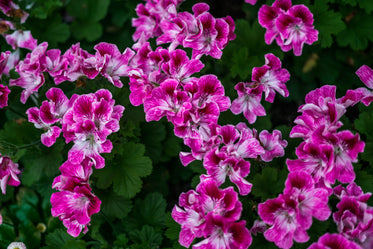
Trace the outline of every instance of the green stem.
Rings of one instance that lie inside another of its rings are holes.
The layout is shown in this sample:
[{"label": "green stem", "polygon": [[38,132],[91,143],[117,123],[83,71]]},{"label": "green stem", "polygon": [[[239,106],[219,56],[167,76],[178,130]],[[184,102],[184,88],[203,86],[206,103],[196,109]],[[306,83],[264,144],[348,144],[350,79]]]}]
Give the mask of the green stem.
[{"label": "green stem", "polygon": [[37,140],[29,144],[25,145],[24,145],[17,147],[18,150],[27,148],[32,147],[36,145],[41,143],[41,141],[39,140]]}]

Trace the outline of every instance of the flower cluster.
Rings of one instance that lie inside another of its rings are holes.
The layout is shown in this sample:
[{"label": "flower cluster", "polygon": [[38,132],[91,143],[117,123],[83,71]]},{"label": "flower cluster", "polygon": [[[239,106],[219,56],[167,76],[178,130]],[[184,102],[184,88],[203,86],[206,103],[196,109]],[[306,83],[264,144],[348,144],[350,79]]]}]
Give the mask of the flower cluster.
[{"label": "flower cluster", "polygon": [[120,80],[120,76],[127,76],[128,66],[128,62],[134,53],[131,49],[127,49],[121,54],[116,45],[107,43],[100,43],[95,46],[96,53],[93,55],[80,48],[79,43],[71,46],[62,56],[60,49],[53,49],[47,50],[48,43],[44,42],[33,49],[32,52],[27,54],[25,59],[19,62],[16,67],[16,71],[20,76],[19,78],[10,80],[9,86],[18,86],[24,88],[21,97],[21,102],[25,103],[31,94],[37,91],[45,82],[44,71],[54,78],[54,83],[59,84],[64,81],[75,81],[84,76],[90,79],[94,79],[99,74],[108,79],[109,82],[118,87],[124,86]]},{"label": "flower cluster", "polygon": [[[218,121],[220,113],[229,109],[231,105],[230,99],[226,97],[224,87],[215,75],[206,75],[196,78],[191,76],[202,69],[204,65],[199,59],[202,54],[208,54],[215,58],[220,58],[221,51],[228,41],[234,38],[234,24],[230,17],[215,19],[208,12],[209,6],[201,3],[193,6],[194,15],[187,12],[171,12],[167,18],[161,19],[159,27],[162,33],[144,24],[139,25],[141,20],[146,20],[151,23],[147,12],[147,18],[141,16],[133,22],[137,29],[134,39],[140,39],[132,48],[137,52],[128,65],[132,68],[129,72],[131,94],[129,99],[134,106],[143,104],[147,121],[157,121],[165,116],[174,126],[174,134],[184,140],[184,144],[191,148],[191,152],[180,152],[180,159],[185,166],[194,160],[202,160],[207,174],[201,176],[201,181],[196,190],[191,190],[181,195],[179,205],[175,207],[172,213],[173,217],[182,227],[179,243],[188,248],[195,238],[206,238],[192,247],[194,248],[215,248],[221,245],[237,248],[247,248],[251,242],[251,237],[243,221],[238,222],[242,208],[232,187],[222,190],[218,188],[228,179],[238,187],[240,195],[250,194],[252,184],[245,179],[250,171],[250,162],[246,159],[256,159],[268,162],[275,157],[283,156],[287,142],[282,139],[281,132],[275,130],[272,134],[267,131],[258,132],[249,128],[244,124],[219,126]],[[290,76],[287,70],[281,68],[281,61],[272,54],[266,54],[266,65],[254,69],[252,87],[260,97],[264,91],[266,101],[273,102],[277,91],[284,96],[289,96],[285,84]],[[155,36],[158,44],[170,43],[168,49],[160,47],[153,51],[146,39]],[[185,51],[175,48],[179,45],[192,48],[192,60],[188,57]],[[242,104],[237,100],[236,106],[240,109]],[[144,5],[138,5],[138,9],[143,9]],[[146,1],[151,6],[152,1]],[[242,101],[247,101],[246,95]]]},{"label": "flower cluster", "polygon": [[314,42],[318,40],[318,31],[314,29],[313,22],[314,21],[313,16],[309,9],[304,5],[292,5],[291,0],[277,0],[271,5],[273,6],[264,5],[259,9],[258,17],[260,25],[266,28],[265,41],[267,44],[271,44],[275,40],[282,50],[286,52],[293,49],[294,55],[301,56],[304,43],[311,45]]},{"label": "flower cluster", "polygon": [[68,156],[68,161],[63,164],[60,168],[62,175],[55,178],[52,187],[60,191],[52,194],[51,200],[52,208],[52,215],[61,219],[71,235],[78,236],[82,230],[86,233],[91,215],[98,212],[100,207],[100,201],[91,191],[89,184],[89,178],[92,173],[92,167],[101,168],[105,167],[105,160],[99,153],[110,153],[112,149],[112,143],[107,138],[110,134],[119,130],[119,121],[124,110],[123,106],[114,104],[111,93],[104,88],[93,93],[79,96],[74,94],[69,100],[59,88],[51,88],[46,94],[48,100],[44,101],[40,108],[34,107],[27,110],[28,117],[30,122],[34,123],[35,127],[45,130],[41,137],[42,143],[48,147],[53,145],[62,131],[66,143],[73,141],[74,145],[69,151]]},{"label": "flower cluster", "polygon": [[355,241],[365,249],[372,248],[373,244],[373,207],[367,206],[367,200],[371,197],[372,193],[363,193],[362,189],[354,183],[351,183],[345,188],[340,185],[334,188],[334,194],[341,200],[337,205],[338,211],[333,214],[333,218],[336,224],[337,224],[338,232],[351,241]]},{"label": "flower cluster", "polygon": [[235,39],[234,30],[234,24],[233,19],[229,16],[222,18],[215,18],[208,12],[209,6],[204,3],[199,3],[193,6],[193,14],[186,12],[177,12],[177,6],[183,1],[171,0],[159,0],[155,1],[148,1],[145,5],[139,4],[136,9],[139,18],[135,18],[132,23],[136,30],[133,36],[134,41],[138,40],[140,44],[152,37],[157,37],[157,44],[170,43],[169,49],[173,50],[179,45],[193,49],[192,55],[193,59],[198,59],[203,55],[208,55],[218,59],[222,56],[222,51],[229,41]]},{"label": "flower cluster", "polygon": [[265,54],[265,65],[261,67],[253,67],[251,82],[241,82],[236,85],[235,88],[237,90],[238,98],[233,100],[231,108],[232,113],[237,114],[243,113],[243,114],[250,124],[255,123],[257,116],[265,116],[266,114],[264,107],[260,104],[263,92],[264,92],[266,101],[273,103],[276,93],[277,92],[286,98],[289,94],[285,84],[289,80],[290,76],[289,72],[285,69],[281,68],[281,62],[279,58],[272,54]]},{"label": "flower cluster", "polygon": [[[347,107],[354,105],[361,102],[367,105],[372,101],[372,94],[367,88],[360,88],[353,90],[348,90],[345,96],[336,99],[336,86],[326,85],[307,94],[304,105],[300,106],[299,111],[303,114],[295,119],[295,125],[290,133],[290,137],[299,137],[304,140],[296,150],[297,159],[285,161],[290,172],[286,181],[284,192],[277,198],[259,204],[259,214],[264,222],[271,226],[263,233],[266,239],[272,241],[281,248],[290,248],[293,243],[293,239],[298,242],[305,242],[309,239],[306,230],[312,225],[312,217],[322,220],[327,219],[331,213],[327,205],[329,196],[333,193],[332,186],[336,180],[342,183],[350,183],[346,189],[340,186],[334,188],[334,194],[341,198],[337,207],[340,210],[332,215],[339,231],[344,236],[342,240],[339,235],[327,235],[311,248],[323,248],[329,244],[341,243],[345,238],[356,241],[364,248],[370,248],[373,242],[369,239],[372,235],[372,209],[366,203],[371,194],[364,194],[360,188],[354,183],[355,175],[352,163],[357,162],[357,157],[359,153],[363,152],[365,144],[360,139],[358,134],[354,135],[349,130],[337,131],[342,125],[340,118],[345,114]],[[368,66],[364,66],[356,72],[362,80],[368,87],[372,89],[371,81],[373,72]]]},{"label": "flower cluster", "polygon": [[249,232],[245,226],[245,221],[236,222],[240,217],[243,205],[239,202],[237,194],[231,186],[225,189],[218,189],[215,181],[202,175],[200,184],[196,187],[196,191],[191,190],[186,193],[182,193],[179,198],[179,206],[173,207],[172,216],[182,226],[179,239],[179,243],[185,247],[189,247],[195,238],[205,237],[205,239],[193,246],[194,249],[203,248],[221,248],[216,245],[225,245],[225,248],[248,248],[251,243],[251,237]]}]

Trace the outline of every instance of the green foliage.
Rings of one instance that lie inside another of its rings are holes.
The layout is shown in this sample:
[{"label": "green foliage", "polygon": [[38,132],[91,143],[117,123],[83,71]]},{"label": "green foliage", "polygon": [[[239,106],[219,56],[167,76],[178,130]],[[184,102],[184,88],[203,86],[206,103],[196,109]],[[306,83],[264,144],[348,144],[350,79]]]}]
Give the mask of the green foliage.
[{"label": "green foliage", "polygon": [[314,23],[315,27],[319,32],[319,40],[323,48],[332,46],[333,40],[332,36],[337,34],[346,28],[345,24],[342,20],[342,17],[340,13],[337,13],[332,10],[329,10],[328,6],[326,1],[321,0],[317,0],[314,4],[310,9],[314,15],[315,22]]},{"label": "green foliage", "polygon": [[277,169],[269,167],[267,167],[263,169],[261,174],[258,174],[253,178],[252,183],[253,185],[252,190],[252,194],[256,196],[256,197],[260,197],[263,200],[274,198],[280,193],[283,191],[284,185],[285,180],[287,176],[287,174],[286,170],[282,170],[280,171]]},{"label": "green foliage", "polygon": [[113,185],[113,189],[117,194],[126,198],[132,198],[141,190],[142,184],[141,176],[142,178],[150,174],[152,170],[152,163],[150,159],[144,156],[145,146],[141,144],[131,143],[127,143],[118,145],[114,160],[109,160],[106,164],[110,166],[97,171],[96,175],[98,179],[97,184],[98,188],[107,188],[111,185]]}]

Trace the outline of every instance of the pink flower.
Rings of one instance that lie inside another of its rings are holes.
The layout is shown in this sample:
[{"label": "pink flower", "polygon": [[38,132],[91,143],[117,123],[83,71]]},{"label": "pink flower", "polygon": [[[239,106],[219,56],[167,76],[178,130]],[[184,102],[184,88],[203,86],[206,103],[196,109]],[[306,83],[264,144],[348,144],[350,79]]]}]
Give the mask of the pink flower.
[{"label": "pink flower", "polygon": [[263,90],[265,94],[265,100],[272,103],[274,100],[275,94],[276,92],[280,93],[283,97],[288,97],[289,93],[286,87],[285,83],[289,80],[290,76],[289,72],[285,69],[281,69],[281,63],[280,59],[272,54],[265,54],[265,65],[261,67],[254,67],[252,73],[252,81],[257,83],[263,86]]},{"label": "pink flower", "polygon": [[82,162],[77,164],[67,161],[60,166],[61,175],[56,177],[53,182],[52,187],[60,191],[66,190],[69,191],[73,191],[76,186],[84,186],[84,185],[88,186],[89,182],[89,178],[93,171],[92,167],[93,163],[89,158],[85,158]]},{"label": "pink flower", "polygon": [[8,103],[8,96],[10,92],[10,91],[8,87],[1,84],[0,85],[0,108],[6,107],[8,105],[7,101]]},{"label": "pink flower", "polygon": [[90,221],[93,214],[99,212],[101,202],[95,195],[91,193],[91,190],[89,186],[77,186],[70,191],[64,191],[53,193],[51,197],[51,203],[52,207],[51,212],[54,217],[58,217],[63,223],[66,228],[68,233],[76,238],[81,232],[86,233],[88,230],[87,226],[88,226]]},{"label": "pink flower", "polygon": [[225,182],[226,176],[228,176],[231,182],[235,184],[238,187],[240,195],[245,195],[249,194],[251,190],[252,184],[248,182],[245,178],[250,172],[250,163],[242,159],[238,159],[225,153],[221,152],[220,153],[217,148],[214,150],[210,150],[204,158],[203,162],[203,166],[206,168],[207,172],[216,183],[218,187]]},{"label": "pink flower", "polygon": [[257,116],[265,116],[266,114],[264,107],[260,103],[262,98],[263,86],[257,86],[253,83],[239,82],[235,87],[236,91],[237,89],[238,98],[233,100],[232,104],[230,108],[233,114],[239,114],[243,112],[244,117],[247,119],[250,124],[255,123]]},{"label": "pink flower", "polygon": [[146,120],[149,121],[158,120],[164,116],[166,116],[170,121],[178,123],[182,122],[183,118],[185,114],[191,107],[190,99],[185,92],[178,88],[179,84],[176,80],[168,79],[162,83],[160,87],[157,88],[152,91],[152,96],[144,101],[144,110],[146,114]]},{"label": "pink flower", "polygon": [[41,140],[44,145],[48,147],[52,146],[56,141],[56,139],[60,136],[61,130],[62,129],[56,126],[52,126],[43,120],[40,111],[37,107],[32,107],[27,110],[26,113],[28,116],[28,121],[34,123],[34,124],[36,128],[45,130],[45,131],[41,136]]},{"label": "pink flower", "polygon": [[265,42],[269,45],[270,44],[276,39],[276,41],[280,47],[283,43],[283,42],[280,37],[278,29],[276,25],[276,20],[281,14],[286,13],[286,12],[292,5],[291,0],[277,0],[271,5],[273,6],[264,5],[259,9],[258,16],[259,24],[265,28],[266,28],[265,38]]},{"label": "pink flower", "polygon": [[302,54],[302,50],[304,43],[311,45],[314,42],[318,40],[318,31],[314,29],[313,22],[313,15],[305,5],[296,5],[292,6],[291,0],[276,0],[271,6],[263,5],[260,9],[258,15],[259,23],[266,28],[265,41],[267,44],[271,44],[275,38],[277,43],[281,48],[285,52],[293,49],[294,54],[298,56]]},{"label": "pink flower", "polygon": [[11,79],[9,82],[9,86],[18,86],[24,88],[24,89],[21,95],[21,102],[25,103],[30,95],[34,92],[37,92],[40,87],[44,84],[45,80],[43,73],[45,70],[41,62],[41,58],[45,57],[46,51],[48,44],[45,42],[38,45],[31,53],[27,54],[25,59],[16,66],[16,70],[19,74],[21,78],[15,79]]},{"label": "pink flower", "polygon": [[1,52],[0,57],[0,79],[3,73],[4,75],[6,72],[6,67],[8,60],[8,59],[10,55],[10,51],[5,51],[7,52]]},{"label": "pink flower", "polygon": [[360,246],[353,242],[347,239],[343,236],[339,234],[332,234],[326,233],[321,237],[319,238],[318,242],[313,243],[308,249],[327,249],[331,248],[346,249],[362,249]]},{"label": "pink flower", "polygon": [[281,48],[284,52],[293,49],[294,55],[299,56],[302,54],[302,50],[304,43],[311,45],[313,43],[318,40],[318,31],[314,29],[313,22],[314,21],[312,13],[309,10],[305,5],[295,5],[289,9],[286,13],[281,15],[276,19],[275,24],[278,30],[283,41]]},{"label": "pink flower", "polygon": [[216,221],[211,226],[211,235],[197,244],[193,245],[192,249],[222,249],[229,248],[242,249],[246,249],[251,245],[252,239],[249,230],[245,227],[246,221],[234,222],[225,222],[222,220]]},{"label": "pink flower", "polygon": [[17,175],[21,173],[19,169],[18,168],[18,164],[13,162],[8,156],[2,156],[0,153],[0,183],[1,189],[3,194],[6,194],[6,185],[16,186],[20,186],[20,181]]},{"label": "pink flower", "polygon": [[12,243],[8,245],[7,249],[27,249],[25,244],[22,242],[12,242]]},{"label": "pink flower", "polygon": [[265,153],[260,155],[261,159],[266,162],[273,161],[271,160],[275,157],[282,157],[285,153],[284,149],[287,145],[287,141],[286,140],[282,140],[282,135],[280,131],[275,129],[271,135],[267,130],[263,130],[259,135],[259,140],[265,152],[263,152]]},{"label": "pink flower", "polygon": [[130,68],[128,64],[130,60],[135,54],[131,49],[128,48],[121,54],[116,45],[107,43],[101,42],[94,47],[96,51],[96,57],[99,57],[98,61],[104,60],[104,64],[100,72],[103,76],[107,78],[114,86],[121,87],[124,85],[120,80],[120,76],[128,76],[128,72]]},{"label": "pink flower", "polygon": [[32,51],[33,50],[37,47],[37,40],[33,38],[30,31],[15,30],[12,34],[5,35],[5,38],[8,44],[15,50],[18,48],[24,48],[28,49]]},{"label": "pink flower", "polygon": [[[229,233],[233,230],[228,227],[223,228],[224,224],[228,224],[239,219],[243,205],[238,200],[237,193],[230,187],[222,190],[218,189],[214,180],[205,176],[201,176],[201,182],[197,187],[196,191],[192,190],[181,194],[179,200],[179,206],[181,207],[176,206],[173,208],[172,215],[175,221],[182,225],[179,239],[179,243],[188,248],[196,237],[203,237],[208,238],[210,235],[212,240],[216,240],[224,239],[219,236],[216,238],[217,235],[215,226],[220,226],[224,231],[224,233]],[[246,239],[235,238],[234,240],[240,242],[245,243]],[[249,236],[248,230],[245,235]],[[230,243],[236,243],[231,241]]]}]

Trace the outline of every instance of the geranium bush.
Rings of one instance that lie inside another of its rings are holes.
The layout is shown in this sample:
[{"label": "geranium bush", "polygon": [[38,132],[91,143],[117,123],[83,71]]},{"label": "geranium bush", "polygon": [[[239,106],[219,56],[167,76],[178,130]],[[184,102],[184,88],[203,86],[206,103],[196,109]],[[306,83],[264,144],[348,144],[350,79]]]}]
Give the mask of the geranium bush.
[{"label": "geranium bush", "polygon": [[373,247],[373,202],[370,197],[373,189],[373,128],[372,103],[373,99],[372,41],[373,5],[372,1],[298,0],[239,1],[149,0],[145,1],[65,0],[0,0],[1,55],[0,60],[0,181],[1,185],[0,248],[312,248],[360,248],[369,249]]}]

